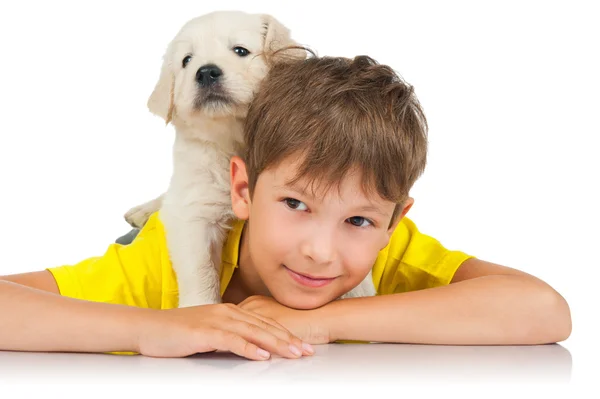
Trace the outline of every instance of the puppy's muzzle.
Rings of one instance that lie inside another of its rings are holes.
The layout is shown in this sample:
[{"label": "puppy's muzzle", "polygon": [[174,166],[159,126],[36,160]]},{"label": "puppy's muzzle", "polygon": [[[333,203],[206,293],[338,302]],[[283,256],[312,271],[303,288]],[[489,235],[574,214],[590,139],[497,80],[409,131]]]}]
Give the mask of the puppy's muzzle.
[{"label": "puppy's muzzle", "polygon": [[201,66],[198,70],[196,74],[196,80],[201,87],[209,87],[217,83],[219,79],[223,74],[222,70],[214,64],[208,64]]}]

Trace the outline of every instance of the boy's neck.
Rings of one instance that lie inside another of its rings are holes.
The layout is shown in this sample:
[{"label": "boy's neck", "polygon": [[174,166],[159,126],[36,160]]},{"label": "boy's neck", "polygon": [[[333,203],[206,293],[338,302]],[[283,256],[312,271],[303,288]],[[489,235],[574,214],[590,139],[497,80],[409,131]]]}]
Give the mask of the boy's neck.
[{"label": "boy's neck", "polygon": [[238,304],[247,298],[254,295],[259,295],[270,296],[270,293],[260,278],[256,273],[249,249],[249,241],[248,220],[243,225],[238,253],[238,267],[236,268],[223,297],[223,302]]}]

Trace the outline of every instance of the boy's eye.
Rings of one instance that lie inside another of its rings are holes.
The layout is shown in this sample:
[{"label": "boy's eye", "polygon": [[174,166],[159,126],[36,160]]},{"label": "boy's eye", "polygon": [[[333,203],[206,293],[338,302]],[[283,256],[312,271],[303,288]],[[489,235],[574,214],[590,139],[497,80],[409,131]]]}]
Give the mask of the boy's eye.
[{"label": "boy's eye", "polygon": [[368,227],[368,226],[373,224],[371,221],[363,217],[354,216],[356,217],[351,217],[347,219],[350,224],[357,227]]},{"label": "boy's eye", "polygon": [[286,198],[284,200],[287,206],[292,209],[296,210],[300,210],[302,211],[307,210],[307,206],[302,202],[298,200],[291,198]]}]

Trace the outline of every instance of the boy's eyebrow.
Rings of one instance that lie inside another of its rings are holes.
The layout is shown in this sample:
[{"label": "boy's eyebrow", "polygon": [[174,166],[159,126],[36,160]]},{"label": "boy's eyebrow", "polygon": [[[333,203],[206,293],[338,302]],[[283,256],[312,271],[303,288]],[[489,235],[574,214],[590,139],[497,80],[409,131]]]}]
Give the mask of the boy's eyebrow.
[{"label": "boy's eyebrow", "polygon": [[285,184],[281,185],[275,185],[274,188],[277,189],[282,189],[294,191],[303,196],[308,197],[311,199],[315,199],[315,196],[311,193],[308,192],[303,188],[299,186],[288,184]]},{"label": "boy's eyebrow", "polygon": [[[303,188],[299,186],[285,184],[283,185],[275,185],[274,187],[277,189],[284,189],[294,191],[299,194],[312,200],[315,200],[315,196],[307,191]],[[379,208],[373,205],[365,205],[356,208],[356,212],[372,212],[376,213],[380,215],[384,218],[388,218],[391,216],[383,211]]]},{"label": "boy's eyebrow", "polygon": [[390,218],[391,215],[387,214],[377,207],[373,206],[363,206],[359,208],[357,208],[357,211],[372,212],[376,213],[383,217],[384,218]]}]

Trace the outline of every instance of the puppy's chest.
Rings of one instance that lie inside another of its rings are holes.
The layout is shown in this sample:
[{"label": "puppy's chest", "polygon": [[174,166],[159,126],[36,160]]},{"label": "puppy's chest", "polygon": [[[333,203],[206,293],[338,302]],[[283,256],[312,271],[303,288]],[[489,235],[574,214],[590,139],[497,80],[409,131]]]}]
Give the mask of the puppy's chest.
[{"label": "puppy's chest", "polygon": [[206,164],[190,163],[175,165],[171,183],[172,189],[189,192],[201,192],[206,193],[211,192],[215,195],[221,195],[229,198],[229,161],[226,159],[215,159],[214,161]]},{"label": "puppy's chest", "polygon": [[212,145],[199,145],[195,143],[182,148],[179,146],[175,147],[173,162],[174,169],[173,174],[177,176],[182,176],[189,180],[204,181],[210,179],[219,181],[224,178],[228,180],[230,159],[235,153],[221,149]]},{"label": "puppy's chest", "polygon": [[231,201],[227,169],[216,167],[211,168],[195,168],[185,169],[173,174],[170,186],[165,196],[164,207],[177,214],[183,213],[188,218],[200,217],[215,220],[219,220],[223,218],[228,218],[231,211]]},{"label": "puppy's chest", "polygon": [[218,213],[226,212],[230,207],[229,154],[214,147],[203,148],[198,146],[190,145],[185,151],[177,153],[174,159],[174,168],[170,186],[167,195],[167,202],[177,207],[197,207],[195,212],[207,212],[205,206]]}]

